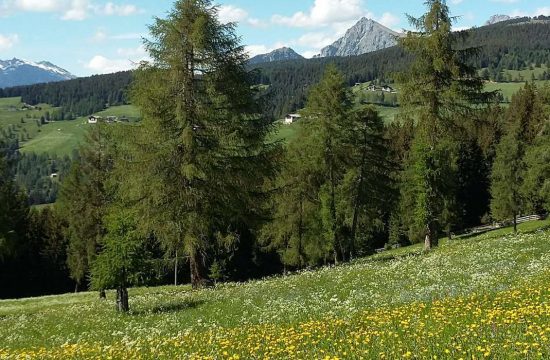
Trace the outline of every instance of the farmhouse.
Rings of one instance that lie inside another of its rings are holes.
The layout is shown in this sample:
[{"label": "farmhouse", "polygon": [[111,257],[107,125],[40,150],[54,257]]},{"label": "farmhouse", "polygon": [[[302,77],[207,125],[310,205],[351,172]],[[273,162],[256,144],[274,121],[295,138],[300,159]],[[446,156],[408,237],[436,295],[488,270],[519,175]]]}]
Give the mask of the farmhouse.
[{"label": "farmhouse", "polygon": [[88,124],[96,124],[103,119],[99,116],[95,116],[93,115],[88,118]]},{"label": "farmhouse", "polygon": [[300,114],[288,114],[285,118],[284,123],[287,124],[291,124],[295,122],[302,117],[301,116]]}]

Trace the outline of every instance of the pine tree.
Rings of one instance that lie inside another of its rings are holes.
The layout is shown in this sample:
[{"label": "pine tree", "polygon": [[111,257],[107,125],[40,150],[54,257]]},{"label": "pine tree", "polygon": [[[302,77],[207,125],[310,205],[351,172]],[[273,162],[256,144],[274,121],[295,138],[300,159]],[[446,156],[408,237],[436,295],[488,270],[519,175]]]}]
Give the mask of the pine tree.
[{"label": "pine tree", "polygon": [[[499,220],[506,220],[512,217],[514,224],[514,231],[517,231],[517,216],[530,205],[527,201],[526,195],[532,187],[528,186],[524,183],[527,174],[526,153],[530,147],[534,145],[536,139],[543,129],[544,113],[535,85],[527,84],[518,93],[513,96],[511,104],[506,113],[506,134],[497,148],[495,161],[493,165],[492,176],[491,194],[492,198],[491,209],[494,217]],[[535,181],[536,173],[531,173],[530,181]],[[531,161],[533,168],[537,165]]]},{"label": "pine tree", "polygon": [[517,136],[513,132],[506,135],[502,140],[498,146],[495,161],[493,165],[492,175],[491,196],[492,196],[491,209],[493,217],[498,220],[507,220],[511,217],[513,220],[514,232],[517,232],[517,217],[520,213],[524,205],[522,191],[525,168],[523,147]]},{"label": "pine tree", "polygon": [[[97,254],[99,247],[99,243],[105,234],[103,220],[112,197],[106,184],[113,166],[110,136],[105,125],[99,124],[89,129],[86,140],[79,150],[79,159],[74,162],[69,174],[65,179],[61,187],[58,208],[67,221],[66,235],[69,240],[68,253],[68,264],[72,277],[79,287],[89,274],[90,268]],[[99,295],[103,297],[103,292]]]},{"label": "pine tree", "polygon": [[144,63],[136,75],[136,82],[132,92],[134,104],[141,109],[143,121],[128,145],[128,160],[122,171],[134,174],[128,183],[127,197],[136,202],[139,224],[144,232],[153,232],[170,254],[185,254],[189,261],[192,286],[196,288],[206,284],[207,255],[219,239],[238,238],[237,224],[248,224],[248,219],[253,218],[261,208],[259,195],[265,178],[273,172],[271,159],[277,155],[278,144],[268,144],[265,140],[273,125],[269,120],[261,116],[246,68],[247,56],[236,35],[234,24],[221,24],[217,18],[217,11],[210,0],[178,0],[166,19],[156,19],[150,30],[152,41],[145,44],[153,63]]},{"label": "pine tree", "polygon": [[353,124],[347,136],[349,142],[350,158],[347,162],[348,169],[340,186],[338,208],[348,229],[349,237],[346,246],[349,253],[349,258],[356,256],[361,244],[372,249],[369,239],[369,234],[375,229],[384,227],[384,219],[395,201],[395,190],[392,177],[395,167],[390,161],[389,147],[384,137],[384,123],[374,108],[369,106],[357,110],[351,113]]},{"label": "pine tree", "polygon": [[19,189],[13,180],[12,173],[8,167],[5,155],[0,150],[0,260],[7,257],[15,257],[24,245],[26,238],[26,229],[28,220],[29,208],[27,204],[27,198],[24,192]]},{"label": "pine tree", "polygon": [[426,250],[438,245],[439,231],[445,226],[444,211],[450,210],[449,205],[453,203],[454,194],[448,192],[454,187],[446,183],[446,179],[451,179],[454,166],[452,153],[455,147],[452,140],[453,133],[459,129],[459,120],[469,117],[474,109],[473,104],[488,101],[495,94],[483,94],[483,81],[477,75],[476,69],[466,64],[466,60],[477,52],[477,49],[456,50],[461,33],[457,34],[453,33],[451,27],[454,18],[450,17],[448,8],[444,0],[427,0],[428,12],[419,18],[408,17],[410,22],[416,30],[400,40],[401,46],[415,57],[410,68],[396,77],[401,84],[401,104],[404,117],[416,119],[417,127],[413,148],[405,174],[410,175],[409,181],[416,182],[407,185],[410,189],[404,190],[406,197],[402,200],[408,203],[402,208],[410,211],[409,218],[419,226],[416,230],[424,236]]},{"label": "pine tree", "polygon": [[314,166],[311,167],[311,173],[321,206],[320,213],[323,226],[323,236],[326,242],[332,246],[334,259],[336,263],[337,261],[346,257],[345,244],[342,232],[343,220],[337,212],[338,188],[346,168],[346,162],[351,149],[345,138],[352,126],[352,120],[350,112],[352,107],[350,93],[341,74],[334,65],[329,65],[321,82],[311,90],[304,113],[305,123],[300,140],[308,146],[308,151]]}]

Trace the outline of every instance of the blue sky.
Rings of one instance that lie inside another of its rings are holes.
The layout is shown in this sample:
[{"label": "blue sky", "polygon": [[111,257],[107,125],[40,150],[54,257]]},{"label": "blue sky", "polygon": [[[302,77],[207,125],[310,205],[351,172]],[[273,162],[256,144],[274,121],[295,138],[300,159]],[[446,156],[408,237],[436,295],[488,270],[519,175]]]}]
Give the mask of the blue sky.
[{"label": "blue sky", "polygon": [[[171,0],[0,0],[0,60],[16,57],[34,61],[48,60],[79,76],[112,72],[130,68],[137,62],[148,57],[141,45],[141,38],[147,35],[147,27],[155,16],[164,17],[173,4]],[[282,46],[290,46],[307,57],[314,55],[323,47],[331,43],[339,37],[362,16],[367,16],[395,30],[400,30],[408,27],[405,14],[420,15],[424,11],[423,0],[217,0],[220,7],[220,19],[224,21],[237,21],[239,25],[237,31],[251,55],[267,52]],[[547,0],[447,0],[453,15],[461,16],[455,28],[465,28],[482,25],[493,14],[521,15],[550,15],[550,5]]]}]

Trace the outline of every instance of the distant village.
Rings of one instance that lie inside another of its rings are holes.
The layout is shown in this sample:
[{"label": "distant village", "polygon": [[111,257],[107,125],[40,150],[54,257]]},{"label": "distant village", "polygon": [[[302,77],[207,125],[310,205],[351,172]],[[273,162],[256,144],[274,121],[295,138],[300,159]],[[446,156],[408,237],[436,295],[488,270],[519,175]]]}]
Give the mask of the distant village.
[{"label": "distant village", "polygon": [[125,116],[118,118],[120,117],[114,116],[107,116],[105,117],[92,115],[88,117],[88,124],[96,124],[100,122],[106,123],[109,124],[121,122],[129,122],[129,119]]}]

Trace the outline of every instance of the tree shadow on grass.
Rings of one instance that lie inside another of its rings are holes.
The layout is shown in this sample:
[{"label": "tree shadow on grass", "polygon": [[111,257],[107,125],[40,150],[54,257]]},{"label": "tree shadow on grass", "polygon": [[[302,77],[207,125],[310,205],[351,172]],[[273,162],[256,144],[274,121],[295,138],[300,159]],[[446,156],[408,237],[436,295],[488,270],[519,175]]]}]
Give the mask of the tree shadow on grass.
[{"label": "tree shadow on grass", "polygon": [[200,306],[206,302],[202,300],[183,300],[181,301],[177,301],[166,303],[156,305],[150,308],[144,309],[140,309],[132,311],[132,315],[144,315],[172,313],[187,310],[196,308]]},{"label": "tree shadow on grass", "polygon": [[413,251],[408,253],[402,254],[398,254],[394,255],[392,254],[382,255],[380,254],[375,257],[369,259],[369,261],[378,262],[387,262],[400,259],[414,257],[419,257],[424,255],[427,253],[424,251]]}]

